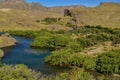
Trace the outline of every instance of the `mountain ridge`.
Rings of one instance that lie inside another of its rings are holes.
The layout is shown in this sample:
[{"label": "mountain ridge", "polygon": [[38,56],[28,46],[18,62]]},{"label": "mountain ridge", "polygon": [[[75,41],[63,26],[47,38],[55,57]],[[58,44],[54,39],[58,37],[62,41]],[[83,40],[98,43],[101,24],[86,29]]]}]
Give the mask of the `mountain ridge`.
[{"label": "mountain ridge", "polygon": [[[65,28],[67,23],[71,22],[71,19],[75,17],[70,18],[68,17],[64,17],[64,9],[69,9],[76,17],[76,21],[77,19],[78,26],[85,25],[92,25],[94,26],[99,25],[107,27],[120,28],[120,3],[116,3],[110,2],[102,3],[98,6],[91,8],[92,7],[87,7],[80,5],[71,6],[67,6],[49,7],[45,7],[38,3],[29,3],[24,1],[26,0],[13,0],[17,3],[8,2],[12,0],[10,0],[3,0],[4,1],[0,2],[0,28],[1,30],[5,30],[6,28],[11,29],[13,29],[15,26],[15,29],[21,28],[22,29],[30,29],[35,28],[35,30],[37,30],[41,28],[58,28],[58,26],[62,27],[62,29]],[[54,24],[46,25],[36,22],[42,20],[47,17],[60,18],[62,19],[58,22]],[[16,2],[17,1],[21,1],[20,2]],[[8,4],[7,6],[5,5]]]}]

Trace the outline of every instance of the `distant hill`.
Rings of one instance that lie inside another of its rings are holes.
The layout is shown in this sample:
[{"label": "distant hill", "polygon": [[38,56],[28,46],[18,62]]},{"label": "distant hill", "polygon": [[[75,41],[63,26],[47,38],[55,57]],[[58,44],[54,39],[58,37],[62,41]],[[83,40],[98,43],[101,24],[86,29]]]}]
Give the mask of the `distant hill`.
[{"label": "distant hill", "polygon": [[86,6],[80,5],[72,5],[70,6],[61,6],[49,7],[49,9],[55,12],[62,13],[63,14],[65,9],[72,9],[80,7],[78,8],[84,8]]},{"label": "distant hill", "polygon": [[8,8],[17,9],[30,10],[48,10],[47,7],[42,6],[40,3],[32,3],[34,2],[28,3],[24,0],[1,0],[0,3],[0,8]]},{"label": "distant hill", "polygon": [[18,30],[16,29],[22,30],[26,29],[39,30],[39,29],[48,27],[48,25],[44,25],[37,22],[37,20],[40,20],[45,18],[46,17],[54,17],[61,16],[61,14],[51,11],[49,8],[43,6],[39,3],[27,3],[26,1],[22,0],[1,0],[0,3],[0,30],[7,30],[5,29],[10,30],[12,29],[15,30],[13,29]]},{"label": "distant hill", "polygon": [[120,28],[120,3],[109,2],[105,2],[103,3],[102,3],[98,6],[93,8],[83,7],[82,8],[80,7],[75,8],[71,9],[72,15],[74,19],[75,17],[79,26],[82,25],[100,25],[106,27],[111,27]]},{"label": "distant hill", "polygon": [[[78,27],[79,26],[84,25],[99,25],[103,26],[108,27],[120,28],[120,3],[116,3],[110,2],[102,3],[98,6],[93,8],[87,7],[81,5],[65,6],[47,7],[43,6],[39,3],[29,3],[24,0],[0,0],[0,30],[14,30],[12,29],[19,30],[17,29],[22,30],[26,29],[28,30],[30,29],[34,30],[38,30],[42,28],[59,29],[65,29],[67,28],[66,25],[68,23],[74,18],[76,18]],[[58,22],[54,24],[47,25],[39,23],[37,22],[39,21],[47,17],[51,17],[58,18],[60,17],[61,20]],[[72,17],[64,17],[64,9],[69,9],[72,13]]]}]

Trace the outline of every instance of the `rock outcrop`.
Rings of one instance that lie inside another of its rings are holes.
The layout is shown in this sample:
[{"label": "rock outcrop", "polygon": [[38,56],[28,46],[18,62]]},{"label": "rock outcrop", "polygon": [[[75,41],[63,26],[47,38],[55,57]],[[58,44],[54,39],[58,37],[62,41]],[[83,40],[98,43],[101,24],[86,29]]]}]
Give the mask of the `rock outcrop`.
[{"label": "rock outcrop", "polygon": [[0,52],[0,58],[4,56],[4,53],[1,49]]},{"label": "rock outcrop", "polygon": [[[10,33],[6,33],[1,35],[0,36],[0,48],[7,47],[11,46],[16,45],[17,42],[16,39],[12,38],[9,34]],[[4,52],[0,49],[0,57],[1,59],[4,55]]]},{"label": "rock outcrop", "polygon": [[12,38],[9,34],[10,33],[4,33],[6,34],[2,34],[0,37],[0,48],[12,46],[16,44],[17,43],[16,39]]}]

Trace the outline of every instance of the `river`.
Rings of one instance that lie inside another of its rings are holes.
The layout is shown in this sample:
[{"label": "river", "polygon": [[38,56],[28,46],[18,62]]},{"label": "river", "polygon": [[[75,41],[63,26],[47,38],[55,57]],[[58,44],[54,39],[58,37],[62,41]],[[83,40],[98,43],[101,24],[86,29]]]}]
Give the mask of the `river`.
[{"label": "river", "polygon": [[34,40],[32,39],[23,37],[13,36],[18,42],[16,46],[9,47],[5,48],[3,48],[3,50],[5,54],[5,55],[2,60],[3,63],[8,64],[13,64],[11,65],[18,64],[24,64],[28,66],[28,67],[33,69],[37,71],[39,71],[43,73],[48,74],[54,73],[62,70],[66,68],[62,68],[54,67],[50,66],[44,63],[44,60],[45,56],[49,55],[50,54],[52,50],[48,49],[34,49],[30,47],[30,43]]}]

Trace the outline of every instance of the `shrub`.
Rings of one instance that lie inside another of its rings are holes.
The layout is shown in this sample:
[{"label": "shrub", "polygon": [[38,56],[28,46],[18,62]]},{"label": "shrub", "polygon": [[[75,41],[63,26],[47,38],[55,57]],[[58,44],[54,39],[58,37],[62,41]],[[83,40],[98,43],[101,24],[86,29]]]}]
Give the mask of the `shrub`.
[{"label": "shrub", "polygon": [[94,70],[96,66],[96,58],[93,57],[88,55],[79,54],[75,54],[72,58],[71,60],[71,64],[75,66],[76,66],[87,69],[92,70]]},{"label": "shrub", "polygon": [[75,66],[87,69],[93,69],[91,70],[95,69],[96,63],[96,59],[94,57],[87,55],[79,54],[75,53],[70,49],[60,49],[62,50],[57,50],[52,52],[50,56],[48,56],[45,58],[45,62],[46,62],[52,65],[59,66],[69,66],[67,67],[71,66]]},{"label": "shrub", "polygon": [[81,50],[82,48],[80,44],[75,41],[71,41],[66,47],[69,49],[71,49],[76,52],[82,51]]},{"label": "shrub", "polygon": [[57,34],[55,35],[56,34],[52,35],[49,35],[39,36],[35,38],[31,45],[31,46],[42,47],[42,48],[46,47],[55,48],[66,47],[66,46],[71,40],[71,38],[69,37]]},{"label": "shrub", "polygon": [[93,80],[94,79],[93,75],[92,75],[88,72],[86,72],[82,69],[78,68],[74,68],[70,73],[69,78],[70,76],[70,80]]},{"label": "shrub", "polygon": [[41,21],[46,24],[51,24],[55,23],[59,20],[61,19],[54,18],[48,17],[43,20]]},{"label": "shrub", "polygon": [[98,56],[97,60],[97,64],[96,69],[100,72],[109,74],[110,73],[120,73],[120,57],[119,59],[120,54],[120,50],[115,50],[117,51],[113,51],[101,54],[102,55]]},{"label": "shrub", "polygon": [[70,50],[60,49],[62,50],[57,50],[52,52],[50,56],[48,56],[45,58],[45,62],[46,62],[52,65],[59,66],[66,66],[71,65],[69,63],[72,57],[71,54],[72,53],[71,50]]},{"label": "shrub", "polygon": [[0,80],[37,80],[37,76],[36,76],[35,72],[34,72],[31,70],[27,68],[27,66],[19,64],[20,65],[11,66],[5,65],[1,67],[0,68]]}]

